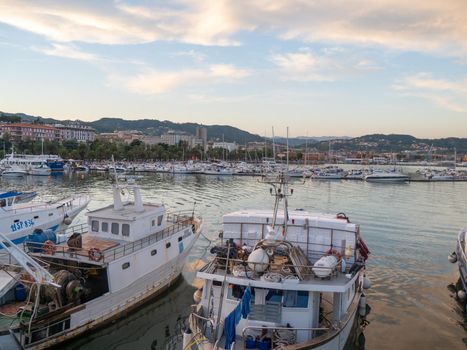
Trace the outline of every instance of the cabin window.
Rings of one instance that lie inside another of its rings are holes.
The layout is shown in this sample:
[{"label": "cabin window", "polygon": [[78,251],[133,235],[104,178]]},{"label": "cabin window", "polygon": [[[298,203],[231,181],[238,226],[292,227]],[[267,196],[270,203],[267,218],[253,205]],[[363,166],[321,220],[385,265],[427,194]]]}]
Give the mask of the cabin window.
[{"label": "cabin window", "polygon": [[153,256],[157,254],[157,250],[155,249],[151,251],[151,256]]},{"label": "cabin window", "polygon": [[34,216],[34,219],[38,219],[40,217],[38,216]]},{"label": "cabin window", "polygon": [[13,203],[13,198],[9,198],[8,200],[8,204],[10,207]]},{"label": "cabin window", "polygon": [[4,199],[2,199],[0,203],[0,207],[5,207],[6,205],[6,200]]},{"label": "cabin window", "polygon": [[122,235],[125,236],[129,236],[130,232],[130,225],[128,224],[122,224]]},{"label": "cabin window", "polygon": [[122,268],[123,270],[129,268],[130,264],[130,262],[124,262],[126,263],[122,264]]},{"label": "cabin window", "polygon": [[48,216],[53,216],[53,213],[49,213]]},{"label": "cabin window", "polygon": [[283,291],[279,290],[272,289],[268,291],[268,292],[265,299],[266,300],[266,304],[277,304],[282,302],[282,292]]},{"label": "cabin window", "polygon": [[168,242],[166,244],[166,248],[170,248],[171,244],[172,243]]},{"label": "cabin window", "polygon": [[117,235],[119,234],[119,224],[117,223],[111,223],[111,233]]},{"label": "cabin window", "polygon": [[183,238],[184,237],[179,236],[181,237],[178,237],[178,242],[181,242]]},{"label": "cabin window", "polygon": [[306,291],[285,291],[284,293],[283,304],[284,307],[299,308],[307,308],[308,306],[308,301],[309,293]]},{"label": "cabin window", "polygon": [[95,220],[92,220],[91,223],[91,228],[92,232],[98,232],[99,230],[99,221]]},{"label": "cabin window", "polygon": [[161,226],[163,218],[163,215],[159,215],[161,216],[158,216],[157,221],[158,226]]},{"label": "cabin window", "polygon": [[108,223],[106,222],[102,222],[101,231],[104,232],[108,232]]}]

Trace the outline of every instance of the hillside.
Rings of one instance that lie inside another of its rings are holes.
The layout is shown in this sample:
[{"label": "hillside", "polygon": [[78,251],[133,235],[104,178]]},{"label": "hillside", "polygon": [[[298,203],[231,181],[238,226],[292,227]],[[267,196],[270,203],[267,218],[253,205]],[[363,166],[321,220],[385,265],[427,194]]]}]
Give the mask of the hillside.
[{"label": "hillside", "polygon": [[[420,139],[410,135],[394,134],[384,135],[386,134],[373,134],[349,139],[344,139],[331,141],[332,150],[353,151],[393,152],[399,152],[409,150],[429,153],[430,149],[437,152],[453,152],[455,147],[459,153],[467,153],[467,138],[456,138],[452,137],[448,138],[432,139]],[[323,141],[312,146],[324,151],[329,148],[329,141]]]},{"label": "hillside", "polygon": [[[189,133],[194,135],[197,127],[202,126],[196,123],[176,123],[169,121],[161,121],[154,119],[127,120],[119,118],[102,118],[96,121],[82,123],[91,127],[100,133],[105,132],[112,132],[116,130],[137,130],[149,135],[160,135],[170,130]],[[208,139],[214,139],[221,140],[223,139],[227,142],[236,142],[243,145],[247,142],[263,141],[262,137],[234,127],[226,125],[204,125],[207,129]],[[13,122],[40,122],[53,124],[71,122],[50,118],[46,118],[19,113],[10,113],[0,112],[0,121]]]}]

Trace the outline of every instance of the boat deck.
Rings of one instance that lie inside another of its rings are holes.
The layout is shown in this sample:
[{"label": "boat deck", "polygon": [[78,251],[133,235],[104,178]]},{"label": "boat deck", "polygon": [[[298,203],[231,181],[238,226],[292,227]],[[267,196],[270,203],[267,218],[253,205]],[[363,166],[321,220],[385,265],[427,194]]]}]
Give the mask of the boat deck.
[{"label": "boat deck", "polygon": [[263,288],[287,290],[306,291],[335,292],[344,293],[353,282],[359,277],[359,273],[351,275],[336,271],[333,275],[327,278],[322,278],[311,276],[301,280],[294,279],[290,280],[283,278],[278,282],[266,281],[260,274],[245,276],[236,276],[229,272],[226,274],[225,269],[213,266],[212,262],[204,266],[197,274],[198,278],[223,282],[224,278],[229,283],[239,285]]}]

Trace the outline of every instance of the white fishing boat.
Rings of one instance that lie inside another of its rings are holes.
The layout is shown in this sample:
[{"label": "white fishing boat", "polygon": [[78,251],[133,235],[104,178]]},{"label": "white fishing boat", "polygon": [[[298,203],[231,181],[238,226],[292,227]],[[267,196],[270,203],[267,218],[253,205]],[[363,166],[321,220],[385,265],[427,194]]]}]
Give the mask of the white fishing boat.
[{"label": "white fishing boat", "polygon": [[465,301],[467,298],[467,246],[466,242],[467,236],[467,228],[460,231],[457,239],[456,250],[448,256],[448,260],[452,263],[457,263],[458,265],[459,273],[462,286],[461,287],[463,288],[457,291],[457,295],[461,301]]},{"label": "white fishing boat", "polygon": [[[210,250],[216,256],[197,273],[197,277],[203,281],[203,286],[194,294],[197,305],[193,305],[183,337],[183,349],[215,350],[220,349],[300,349],[343,350],[353,326],[359,327],[359,320],[367,315],[366,301],[363,289],[371,286],[365,274],[365,263],[369,252],[361,237],[359,225],[351,222],[343,213],[337,215],[315,214],[299,210],[288,212],[286,198],[292,194],[283,175],[277,181],[266,181],[276,199],[273,210],[245,210],[223,215],[223,238],[226,243]],[[279,209],[280,201],[284,201],[284,210]]]},{"label": "white fishing boat", "polygon": [[392,183],[399,183],[406,182],[410,180],[410,177],[400,172],[395,170],[391,171],[379,170],[372,170],[374,171],[370,174],[369,174],[364,177],[365,181],[371,182]]},{"label": "white fishing boat", "polygon": [[[23,348],[43,349],[53,346],[101,326],[127,313],[161,293],[174,283],[181,273],[185,260],[201,231],[202,221],[191,212],[187,214],[168,214],[163,203],[143,203],[139,188],[135,185],[114,185],[113,190],[113,204],[87,213],[88,224],[71,228],[54,236],[46,233],[31,237],[25,243],[25,251],[29,255],[17,257],[19,253],[13,249],[9,249],[26,269],[38,261],[45,263],[48,268],[44,271],[40,265],[35,271],[41,272],[40,283],[47,285],[37,289],[37,278],[35,284],[25,283],[27,298],[26,308],[31,311],[32,317],[21,320],[10,328],[10,333],[3,336],[13,338]],[[121,191],[133,192],[134,202],[122,202]],[[60,243],[62,236],[69,238],[66,242]]]},{"label": "white fishing boat", "polygon": [[28,202],[34,198],[37,194],[35,191],[31,192],[11,191],[0,191],[0,207],[6,207],[7,205],[10,206],[14,203],[24,203]]},{"label": "white fishing boat", "polygon": [[69,225],[79,212],[85,208],[89,202],[89,195],[79,195],[52,202],[39,202],[17,203],[14,198],[8,197],[5,202],[0,202],[1,204],[5,204],[0,211],[0,231],[9,239],[16,244],[20,243],[30,234],[36,229],[46,230],[50,229],[54,231]]}]

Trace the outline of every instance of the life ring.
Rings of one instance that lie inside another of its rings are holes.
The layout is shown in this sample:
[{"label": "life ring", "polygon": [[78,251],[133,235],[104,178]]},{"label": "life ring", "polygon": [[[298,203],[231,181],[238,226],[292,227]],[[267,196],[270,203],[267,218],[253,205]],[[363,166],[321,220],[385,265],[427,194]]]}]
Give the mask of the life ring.
[{"label": "life ring", "polygon": [[42,248],[43,248],[44,253],[50,255],[54,255],[56,250],[56,247],[54,242],[50,240],[46,240],[44,243]]},{"label": "life ring", "polygon": [[349,224],[350,222],[350,220],[345,213],[338,213],[336,216],[337,220],[338,219],[346,220]]},{"label": "life ring", "polygon": [[339,260],[343,257],[342,256],[341,253],[336,249],[334,248],[332,248],[327,251],[326,251],[325,255],[332,255],[336,257],[338,261]]},{"label": "life ring", "polygon": [[88,257],[92,260],[97,262],[103,259],[103,255],[101,250],[98,248],[90,248],[88,252]]}]

